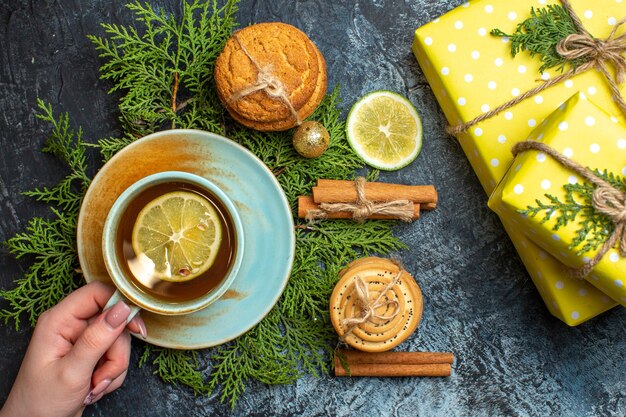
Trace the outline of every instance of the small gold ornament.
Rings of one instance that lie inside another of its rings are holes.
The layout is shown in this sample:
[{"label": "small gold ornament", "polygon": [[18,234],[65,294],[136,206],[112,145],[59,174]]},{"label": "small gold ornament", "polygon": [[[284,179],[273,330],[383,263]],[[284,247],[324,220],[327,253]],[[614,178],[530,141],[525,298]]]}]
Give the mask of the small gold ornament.
[{"label": "small gold ornament", "polygon": [[329,146],[330,139],[328,131],[321,123],[313,121],[308,121],[301,124],[294,133],[293,140],[293,146],[298,153],[304,157],[309,158],[316,158],[323,154]]}]

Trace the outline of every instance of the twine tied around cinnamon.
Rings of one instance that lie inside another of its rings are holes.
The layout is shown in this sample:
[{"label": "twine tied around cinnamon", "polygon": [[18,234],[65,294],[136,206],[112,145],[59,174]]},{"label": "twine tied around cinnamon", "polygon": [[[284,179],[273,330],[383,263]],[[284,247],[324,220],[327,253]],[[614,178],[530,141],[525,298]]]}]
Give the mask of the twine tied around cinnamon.
[{"label": "twine tied around cinnamon", "polygon": [[587,263],[579,268],[571,270],[571,275],[575,278],[581,279],[588,275],[610,249],[617,243],[621,257],[626,257],[626,195],[598,176],[589,169],[568,158],[546,144],[534,141],[523,141],[515,144],[512,148],[513,155],[530,150],[536,150],[546,154],[565,167],[575,172],[596,186],[593,193],[592,204],[595,211],[605,215],[612,221],[615,226],[613,233],[604,243],[596,255]]},{"label": "twine tied around cinnamon", "polygon": [[[626,59],[624,55],[626,51],[626,33],[616,37],[617,30],[626,22],[626,17],[615,24],[609,36],[604,40],[593,37],[584,27],[580,19],[575,13],[568,0],[561,0],[562,4],[574,23],[579,33],[571,34],[559,41],[556,47],[557,52],[565,59],[569,61],[583,58],[586,62],[579,66],[546,81],[542,84],[493,109],[478,116],[470,121],[453,126],[448,126],[446,130],[449,134],[456,135],[466,131],[471,127],[500,113],[552,86],[572,77],[594,68],[598,69],[605,77],[611,90],[613,99],[625,116],[626,114],[626,103],[619,89],[618,85],[622,83],[626,77]],[[612,63],[616,71],[615,78],[611,75],[608,69],[607,63]]]},{"label": "twine tied around cinnamon", "polygon": [[318,210],[308,210],[305,220],[310,221],[327,218],[329,213],[342,212],[351,212],[354,220],[361,223],[370,216],[374,214],[381,214],[407,222],[413,221],[414,203],[408,200],[396,200],[385,202],[374,202],[367,199],[365,195],[365,183],[366,181],[364,177],[356,177],[355,182],[357,197],[356,202],[352,203],[320,203]]},{"label": "twine tied around cinnamon", "polygon": [[[358,317],[344,318],[341,323],[342,327],[346,326],[347,330],[343,333],[342,339],[349,335],[358,325],[365,323],[373,319],[390,320],[396,317],[400,311],[400,306],[397,299],[391,300],[387,299],[383,301],[383,297],[386,297],[386,293],[392,288],[400,282],[400,277],[405,271],[401,268],[398,273],[379,294],[375,300],[370,300],[367,284],[358,274],[354,279],[355,290],[359,304],[361,305],[361,316]],[[376,313],[376,309],[394,304],[395,308],[391,314],[386,316]]]},{"label": "twine tied around cinnamon", "polygon": [[231,95],[229,102],[236,102],[249,95],[259,91],[264,91],[270,97],[278,99],[286,105],[290,112],[292,117],[296,120],[296,125],[301,125],[302,121],[289,97],[289,93],[280,79],[273,74],[273,69],[270,65],[262,67],[254,58],[241,41],[236,32],[233,37],[237,42],[243,52],[257,69],[257,78],[255,83],[236,92]]}]

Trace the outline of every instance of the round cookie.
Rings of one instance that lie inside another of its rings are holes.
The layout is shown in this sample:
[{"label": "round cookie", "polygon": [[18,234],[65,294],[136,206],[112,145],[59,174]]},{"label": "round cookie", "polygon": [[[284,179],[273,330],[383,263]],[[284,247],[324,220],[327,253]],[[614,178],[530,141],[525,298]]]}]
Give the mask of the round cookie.
[{"label": "round cookie", "polygon": [[[327,79],[326,64],[324,58],[315,45],[311,42],[316,51],[320,69],[315,85],[315,89],[310,99],[301,109],[297,111],[298,116],[302,122],[312,114],[319,105],[326,94],[327,88]],[[227,104],[226,107],[233,119],[244,126],[261,131],[280,131],[289,129],[293,127],[297,124],[297,120],[290,114],[287,118],[272,122],[264,122],[247,119],[239,114]]]},{"label": "round cookie", "polygon": [[261,122],[273,122],[292,117],[292,112],[282,98],[272,96],[265,90],[254,91],[233,101],[233,96],[241,93],[252,86],[259,85],[259,74],[263,71],[282,86],[286,96],[296,111],[300,110],[309,100],[316,88],[319,70],[318,58],[316,48],[304,33],[289,24],[277,23],[260,23],[245,28],[235,33],[227,42],[215,65],[215,80],[219,97],[230,109],[245,119]]},{"label": "round cookie", "polygon": [[335,329],[347,344],[357,349],[369,352],[380,352],[392,349],[403,341],[414,332],[420,322],[423,308],[423,301],[420,288],[408,272],[403,270],[396,284],[391,286],[383,295],[382,300],[395,301],[399,304],[397,311],[395,303],[379,306],[375,311],[379,318],[374,318],[354,326],[350,327],[343,322],[345,318],[359,318],[362,314],[362,307],[355,288],[355,281],[357,277],[361,278],[367,287],[370,302],[376,300],[379,296],[398,275],[402,271],[398,265],[387,259],[375,257],[367,257],[352,262],[339,273],[340,278],[330,298],[330,311],[331,321]]}]

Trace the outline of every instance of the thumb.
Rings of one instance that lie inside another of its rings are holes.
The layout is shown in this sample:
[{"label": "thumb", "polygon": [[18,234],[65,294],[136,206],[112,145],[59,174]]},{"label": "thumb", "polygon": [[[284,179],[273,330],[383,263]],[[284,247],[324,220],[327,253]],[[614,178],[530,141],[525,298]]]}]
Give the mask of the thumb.
[{"label": "thumb", "polygon": [[69,354],[66,356],[70,362],[81,368],[86,369],[91,373],[101,358],[113,344],[126,327],[126,321],[131,311],[128,305],[120,301],[104,312],[94,321],[87,327],[77,340]]}]

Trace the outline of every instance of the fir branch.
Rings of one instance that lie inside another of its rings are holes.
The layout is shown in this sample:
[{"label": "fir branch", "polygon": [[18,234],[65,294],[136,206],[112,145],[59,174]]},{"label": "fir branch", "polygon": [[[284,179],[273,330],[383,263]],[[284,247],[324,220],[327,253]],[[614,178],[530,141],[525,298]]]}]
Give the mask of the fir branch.
[{"label": "fir branch", "polygon": [[52,127],[51,135],[47,140],[42,150],[59,158],[69,167],[70,173],[53,188],[44,187],[23,193],[42,202],[48,203],[69,213],[78,212],[82,198],[91,181],[87,173],[87,159],[86,152],[87,148],[93,145],[87,143],[82,140],[82,129],[79,128],[77,132],[71,129],[69,122],[69,114],[63,113],[55,118],[50,104],[46,104],[38,98],[39,113],[35,117],[50,123]]},{"label": "fir branch", "polygon": [[27,271],[23,277],[16,280],[16,286],[8,290],[0,290],[0,298],[8,302],[8,307],[0,310],[0,318],[6,323],[10,320],[14,321],[16,330],[18,329],[23,315],[27,316],[31,326],[34,326],[38,318],[43,312],[57,304],[64,297],[80,285],[80,280],[77,273],[78,265],[75,239],[77,214],[73,213],[65,213],[52,208],[55,219],[34,218],[29,222],[25,232],[18,234],[4,242],[10,251],[17,259],[26,258],[32,261]]},{"label": "fir branch", "polygon": [[127,27],[111,24],[102,25],[108,37],[88,36],[105,62],[101,67],[101,78],[110,80],[114,83],[110,91],[119,91],[123,93],[119,106],[121,114],[120,119],[126,133],[143,136],[163,128],[197,128],[219,133],[223,131],[222,109],[214,87],[213,74],[214,63],[236,24],[234,17],[237,11],[237,0],[229,0],[220,8],[215,1],[205,1],[195,0],[191,3],[182,2],[182,16],[179,22],[173,15],[167,15],[164,10],[155,10],[149,4],[133,3],[126,6],[136,15],[136,21],[146,29],[142,35],[134,26]]},{"label": "fir branch", "polygon": [[137,137],[130,135],[119,138],[110,137],[98,140],[98,145],[103,162],[107,162],[109,160],[119,151],[134,141]]},{"label": "fir branch", "polygon": [[498,29],[493,29],[490,34],[500,37],[508,37],[511,41],[511,53],[513,57],[523,51],[528,51],[531,57],[539,55],[543,64],[538,71],[542,72],[557,66],[557,70],[562,72],[568,63],[574,69],[586,61],[582,58],[571,60],[566,60],[556,51],[556,45],[570,34],[577,33],[576,25],[564,7],[560,5],[549,5],[545,8],[531,8],[531,16],[519,24],[513,34],[508,34]]},{"label": "fir branch", "polygon": [[[574,238],[568,246],[569,250],[576,250],[576,254],[580,256],[601,246],[613,233],[615,226],[609,217],[596,211],[592,204],[595,188],[592,184],[585,182],[584,183],[568,184],[563,185],[565,192],[564,200],[549,194],[544,194],[549,203],[545,203],[538,199],[536,201],[537,206],[530,206],[517,211],[532,218],[543,213],[540,223],[542,224],[552,219],[553,215],[557,216],[552,230],[556,231],[578,220],[578,228]],[[606,171],[595,170],[594,173],[614,187],[626,193],[626,179],[615,175]]]},{"label": "fir branch", "polygon": [[208,383],[209,392],[212,392],[219,388],[221,390],[220,401],[224,402],[228,401],[233,409],[235,407],[237,399],[242,395],[245,390],[245,383],[251,378],[254,373],[254,351],[253,347],[254,341],[250,342],[251,333],[254,329],[234,341],[221,346],[217,348],[211,358],[215,362]]},{"label": "fir branch", "polygon": [[165,383],[180,384],[186,386],[192,389],[196,395],[206,394],[207,392],[203,377],[201,373],[198,369],[199,365],[198,360],[198,352],[189,350],[180,350],[163,348],[150,345],[145,345],[144,351],[139,362],[139,367],[144,366],[153,356],[152,364],[155,368],[153,374],[158,375]]},{"label": "fir branch", "polygon": [[33,327],[41,313],[57,304],[65,296],[78,287],[81,281],[77,273],[79,266],[76,247],[76,224],[82,199],[91,181],[87,173],[87,162],[86,151],[90,145],[82,140],[82,130],[75,131],[71,129],[68,114],[62,113],[58,118],[54,116],[51,105],[38,100],[39,112],[36,117],[51,124],[53,129],[43,149],[64,161],[71,172],[53,188],[44,187],[23,193],[49,204],[53,215],[53,219],[34,218],[27,225],[26,232],[18,234],[4,242],[9,251],[19,259],[26,258],[32,262],[24,276],[16,281],[16,287],[8,290],[0,290],[0,298],[8,302],[8,307],[0,310],[0,318],[6,322],[13,320],[17,329],[20,324],[20,317],[25,314]]}]

